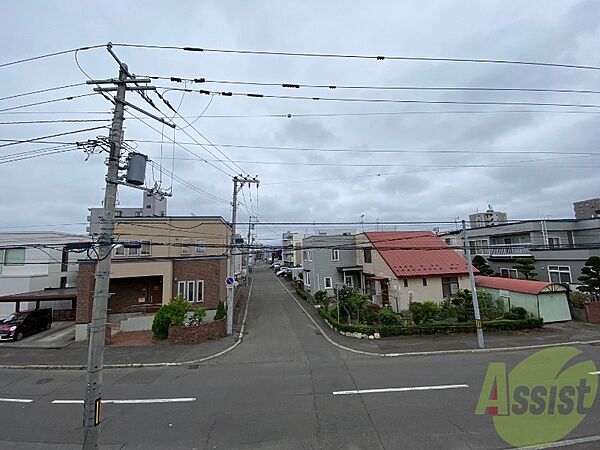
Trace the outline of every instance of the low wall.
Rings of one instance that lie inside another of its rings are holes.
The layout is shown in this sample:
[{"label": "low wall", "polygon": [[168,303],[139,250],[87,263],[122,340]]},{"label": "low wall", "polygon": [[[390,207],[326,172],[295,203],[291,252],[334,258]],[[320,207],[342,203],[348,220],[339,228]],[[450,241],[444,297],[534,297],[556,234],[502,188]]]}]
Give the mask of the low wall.
[{"label": "low wall", "polygon": [[154,319],[154,315],[144,315],[129,318],[120,322],[120,327],[121,331],[146,331],[152,329],[152,324]]},{"label": "low wall", "polygon": [[224,318],[216,321],[207,322],[197,326],[170,326],[168,334],[168,343],[173,344],[197,344],[205,341],[222,337],[226,335],[227,327],[227,319]]},{"label": "low wall", "polygon": [[594,324],[600,324],[600,300],[595,302],[590,302],[585,304],[586,309],[587,313],[587,322]]},{"label": "low wall", "polygon": [[573,308],[571,309],[572,319],[579,322],[587,322],[587,318],[586,309],[584,308]]}]

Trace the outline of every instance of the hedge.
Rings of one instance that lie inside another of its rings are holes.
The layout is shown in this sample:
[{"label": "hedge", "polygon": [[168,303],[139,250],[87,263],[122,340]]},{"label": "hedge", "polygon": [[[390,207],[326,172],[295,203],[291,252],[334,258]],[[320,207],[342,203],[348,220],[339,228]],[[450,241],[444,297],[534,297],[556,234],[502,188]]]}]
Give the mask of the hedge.
[{"label": "hedge", "polygon": [[[476,331],[475,323],[427,323],[416,326],[390,325],[371,325],[359,324],[355,325],[340,323],[324,308],[319,308],[319,314],[335,328],[340,331],[349,332],[356,332],[371,335],[378,332],[382,337],[399,335],[432,334],[472,333]],[[503,320],[485,321],[482,323],[484,331],[515,331],[542,328],[543,324],[543,319],[539,318],[528,318],[521,320]]]}]

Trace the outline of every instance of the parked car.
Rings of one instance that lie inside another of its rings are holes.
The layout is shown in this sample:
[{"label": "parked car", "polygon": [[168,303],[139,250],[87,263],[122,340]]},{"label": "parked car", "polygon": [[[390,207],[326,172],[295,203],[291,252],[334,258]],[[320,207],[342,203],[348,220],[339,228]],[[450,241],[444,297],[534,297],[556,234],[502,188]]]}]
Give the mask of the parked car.
[{"label": "parked car", "polygon": [[279,262],[276,262],[272,263],[269,267],[273,269],[279,269],[281,267],[281,263]]},{"label": "parked car", "polygon": [[277,272],[276,271],[276,276],[281,277],[279,276],[283,276],[287,273],[291,273],[291,268],[285,267],[283,268]]},{"label": "parked car", "polygon": [[11,314],[7,317],[0,321],[0,340],[14,340],[18,341],[28,335],[41,331],[50,329],[52,322],[52,310],[48,308],[44,308],[29,311],[17,312]]}]

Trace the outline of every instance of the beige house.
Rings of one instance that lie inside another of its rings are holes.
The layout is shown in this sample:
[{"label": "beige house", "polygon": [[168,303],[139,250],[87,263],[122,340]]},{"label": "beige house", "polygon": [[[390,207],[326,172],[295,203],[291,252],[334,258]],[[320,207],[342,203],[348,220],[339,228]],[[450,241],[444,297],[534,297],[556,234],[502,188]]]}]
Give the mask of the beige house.
[{"label": "beige house", "polygon": [[[117,314],[135,311],[152,311],[179,295],[208,309],[215,309],[219,301],[226,299],[227,253],[231,240],[231,227],[222,217],[210,216],[180,217],[146,217],[124,218],[118,221],[115,228],[115,245],[112,252],[110,287],[111,296],[108,303],[109,314]],[[85,338],[85,328],[90,321],[93,300],[95,265],[93,261],[80,261],[76,321],[84,331],[78,334]]]},{"label": "beige house", "polygon": [[375,304],[391,306],[394,311],[407,310],[411,301],[433,301],[437,302],[461,289],[470,289],[470,285],[466,260],[430,231],[412,231],[408,232],[369,232],[356,235],[357,255],[357,265],[362,267],[362,282],[363,290]]}]

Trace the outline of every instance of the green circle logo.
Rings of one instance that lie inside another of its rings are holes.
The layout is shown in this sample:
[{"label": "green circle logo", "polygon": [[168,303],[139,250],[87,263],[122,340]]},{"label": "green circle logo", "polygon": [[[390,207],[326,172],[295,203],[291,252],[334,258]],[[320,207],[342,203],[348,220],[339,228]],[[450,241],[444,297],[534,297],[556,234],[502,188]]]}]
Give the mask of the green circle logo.
[{"label": "green circle logo", "polygon": [[476,409],[476,415],[491,415],[496,430],[500,437],[510,445],[520,447],[531,445],[552,443],[562,439],[575,429],[583,420],[593,404],[596,396],[598,383],[597,370],[593,361],[587,360],[576,363],[570,362],[583,351],[572,347],[559,347],[540,351],[528,357],[507,373],[505,363],[490,363],[488,368]]}]

